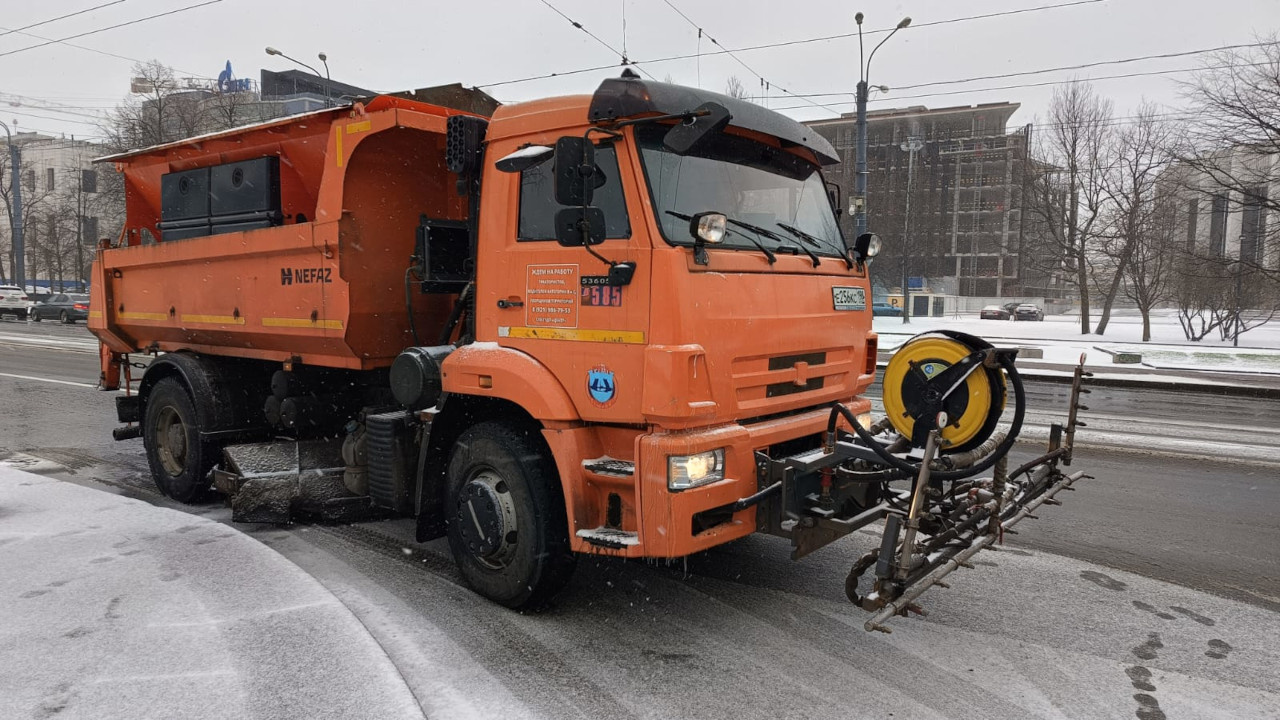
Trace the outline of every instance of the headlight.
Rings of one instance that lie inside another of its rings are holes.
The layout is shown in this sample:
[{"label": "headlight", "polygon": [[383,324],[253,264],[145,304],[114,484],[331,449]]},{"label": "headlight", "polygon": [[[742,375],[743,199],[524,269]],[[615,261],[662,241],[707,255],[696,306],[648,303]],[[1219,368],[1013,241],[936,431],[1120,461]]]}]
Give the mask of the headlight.
[{"label": "headlight", "polygon": [[670,490],[684,490],[724,479],[724,467],[725,451],[723,447],[715,450],[684,456],[668,456],[668,486]]},{"label": "headlight", "polygon": [[871,258],[877,256],[880,251],[882,242],[878,235],[873,235],[868,244],[866,251],[866,257]]},{"label": "headlight", "polygon": [[693,216],[690,221],[690,231],[692,236],[711,244],[717,244],[722,241],[726,232],[726,216],[716,212],[702,212]]}]

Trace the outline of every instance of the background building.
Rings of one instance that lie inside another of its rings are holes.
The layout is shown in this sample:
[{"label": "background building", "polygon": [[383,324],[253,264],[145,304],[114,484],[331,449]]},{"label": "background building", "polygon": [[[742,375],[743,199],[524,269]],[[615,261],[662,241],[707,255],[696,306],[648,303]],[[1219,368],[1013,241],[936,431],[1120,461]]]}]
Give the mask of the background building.
[{"label": "background building", "polygon": [[[1022,250],[1022,172],[1026,160],[1030,126],[1009,132],[1006,125],[1019,106],[1014,102],[931,109],[921,106],[868,112],[868,227],[885,239],[885,250],[873,265],[873,281],[883,292],[901,286],[901,259],[905,247],[909,276],[922,278],[935,291],[971,296],[1015,296],[1023,294],[1020,258]],[[856,153],[856,115],[848,112],[837,118],[806,122],[835,145],[843,162],[827,171],[827,178],[840,184],[843,198],[851,197],[854,184]],[[909,229],[905,226],[909,159],[906,141],[910,136],[920,139],[912,174]],[[843,232],[852,234],[852,218],[846,212],[841,219]]]},{"label": "background building", "polygon": [[1280,154],[1260,154],[1244,148],[1235,148],[1212,157],[1195,159],[1194,167],[1179,164],[1166,173],[1165,180],[1175,183],[1179,205],[1177,238],[1185,238],[1187,252],[1195,256],[1228,260],[1243,260],[1271,270],[1280,270],[1280,229],[1273,218],[1269,223],[1268,212],[1280,196]]}]

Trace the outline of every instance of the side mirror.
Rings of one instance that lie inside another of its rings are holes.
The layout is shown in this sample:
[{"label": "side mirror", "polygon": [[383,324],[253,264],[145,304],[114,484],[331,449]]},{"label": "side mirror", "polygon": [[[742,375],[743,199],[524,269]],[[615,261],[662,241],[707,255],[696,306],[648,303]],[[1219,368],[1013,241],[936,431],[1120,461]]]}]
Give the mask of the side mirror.
[{"label": "side mirror", "polygon": [[841,189],[839,184],[832,181],[827,181],[826,186],[829,201],[836,216],[842,215],[843,207],[841,200]]},{"label": "side mirror", "polygon": [[531,145],[515,151],[496,161],[495,166],[500,172],[509,173],[518,173],[538,165],[552,157],[554,150],[549,146]]},{"label": "side mirror", "polygon": [[558,139],[555,147],[554,190],[555,198],[558,204],[568,206],[586,206],[591,204],[594,188],[596,187],[595,146],[583,137],[566,136]]},{"label": "side mirror", "polygon": [[678,155],[689,154],[714,134],[722,131],[728,124],[732,116],[726,108],[714,102],[709,102],[701,105],[694,111],[697,115],[672,127],[665,135],[663,141],[665,147]]},{"label": "side mirror", "polygon": [[594,245],[604,242],[606,233],[605,219],[603,210],[596,207],[579,207],[563,208],[557,211],[555,218],[556,239],[561,246],[574,247]]}]

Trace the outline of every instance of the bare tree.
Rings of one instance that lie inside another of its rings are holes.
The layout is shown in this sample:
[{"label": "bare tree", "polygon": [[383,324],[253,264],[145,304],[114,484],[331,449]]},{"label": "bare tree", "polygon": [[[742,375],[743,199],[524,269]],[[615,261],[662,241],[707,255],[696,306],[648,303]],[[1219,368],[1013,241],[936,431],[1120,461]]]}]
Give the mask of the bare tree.
[{"label": "bare tree", "polygon": [[1179,250],[1176,241],[1179,222],[1177,195],[1172,187],[1157,184],[1154,195],[1147,200],[1148,211],[1144,211],[1141,223],[1135,230],[1129,245],[1129,258],[1125,272],[1124,295],[1136,304],[1142,317],[1142,342],[1151,340],[1151,311],[1158,305],[1171,299]]},{"label": "bare tree", "polygon": [[[35,168],[24,158],[18,174],[22,181],[22,217],[27,247],[27,256],[32,257],[31,247],[32,230],[47,213],[54,198],[54,190],[41,183],[37,183]],[[0,160],[0,200],[5,206],[6,229],[8,262],[8,268],[16,268],[15,251],[8,230],[12,227],[13,213],[13,201],[12,174],[9,169],[10,155],[6,152]]]},{"label": "bare tree", "polygon": [[748,93],[745,87],[736,75],[729,77],[726,82],[725,90],[725,94],[731,97],[739,99],[748,99]]},{"label": "bare tree", "polygon": [[1039,135],[1035,150],[1037,162],[1027,184],[1027,215],[1042,252],[1026,260],[1032,264],[1040,263],[1045,272],[1060,273],[1079,290],[1081,306],[1081,334],[1090,333],[1089,274],[1089,256],[1101,229],[1104,200],[1104,175],[1106,171],[1112,102],[1097,95],[1088,83],[1074,82],[1056,88],[1051,99],[1046,127]]},{"label": "bare tree", "polygon": [[[1133,122],[1113,133],[1113,150],[1109,154],[1111,161],[1103,177],[1103,190],[1107,203],[1107,228],[1097,247],[1098,252],[1110,261],[1109,278],[1095,262],[1095,281],[1102,293],[1103,305],[1095,333],[1103,336],[1108,324],[1113,304],[1126,280],[1134,280],[1135,255],[1142,252],[1143,271],[1163,271],[1167,264],[1151,254],[1168,249],[1163,239],[1173,228],[1157,226],[1156,219],[1158,205],[1157,188],[1170,159],[1168,153],[1173,127],[1160,119],[1159,107],[1144,101],[1138,108]],[[1160,279],[1137,276],[1143,287],[1142,297],[1150,302],[1147,308],[1160,298],[1152,296]],[[1144,326],[1149,337],[1149,319],[1144,311]]]}]

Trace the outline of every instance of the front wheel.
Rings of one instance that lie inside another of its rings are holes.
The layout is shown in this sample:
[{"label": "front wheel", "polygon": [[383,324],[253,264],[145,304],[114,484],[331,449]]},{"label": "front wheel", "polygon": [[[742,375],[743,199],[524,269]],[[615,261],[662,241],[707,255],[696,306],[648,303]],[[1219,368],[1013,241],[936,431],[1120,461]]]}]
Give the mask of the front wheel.
[{"label": "front wheel", "polygon": [[29,311],[29,318],[34,322],[41,322],[42,319],[40,314],[37,310],[33,310]]},{"label": "front wheel", "polygon": [[217,460],[217,449],[202,442],[194,402],[184,386],[176,377],[166,377],[157,382],[147,398],[143,432],[144,447],[153,478],[159,490],[166,496],[186,504],[195,503],[210,486],[208,474]]},{"label": "front wheel", "polygon": [[480,595],[513,609],[538,609],[569,580],[575,563],[569,542],[565,506],[555,466],[540,438],[498,422],[482,423],[466,431],[455,444],[448,468],[446,505],[448,539],[452,553],[466,582]]}]

